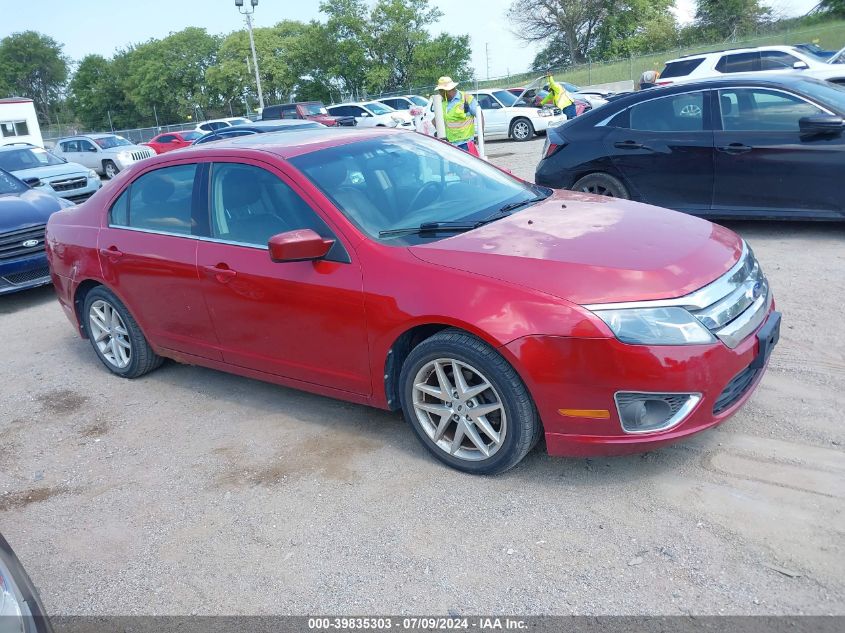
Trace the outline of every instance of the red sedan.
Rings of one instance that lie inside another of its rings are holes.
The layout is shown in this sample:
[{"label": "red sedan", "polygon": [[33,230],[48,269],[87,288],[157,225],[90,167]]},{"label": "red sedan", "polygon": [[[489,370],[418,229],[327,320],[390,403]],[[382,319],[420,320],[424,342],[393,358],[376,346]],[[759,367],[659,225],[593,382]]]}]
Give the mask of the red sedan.
[{"label": "red sedan", "polygon": [[46,234],[52,275],[63,311],[109,370],[122,377],[135,378],[157,368],[165,357],[385,409],[401,410],[423,444],[444,463],[472,473],[499,473],[517,464],[543,435],[552,455],[606,455],[654,449],[719,424],[739,409],[759,383],[780,328],[768,283],[749,247],[732,231],[691,216],[628,201],[553,190],[529,184],[436,139],[402,131],[317,129],[246,137],[199,146],[129,167],[83,205],[51,215]]},{"label": "red sedan", "polygon": [[178,149],[190,146],[196,140],[201,137],[203,133],[192,130],[181,132],[167,132],[158,135],[148,142],[143,144],[152,148],[157,154],[161,154]]}]

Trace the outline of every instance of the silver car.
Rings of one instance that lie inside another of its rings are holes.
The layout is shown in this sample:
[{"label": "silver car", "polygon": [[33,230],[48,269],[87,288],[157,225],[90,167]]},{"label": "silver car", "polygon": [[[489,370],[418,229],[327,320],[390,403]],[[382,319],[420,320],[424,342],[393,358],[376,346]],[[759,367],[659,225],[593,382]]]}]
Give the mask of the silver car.
[{"label": "silver car", "polygon": [[155,151],[148,147],[133,144],[124,138],[114,134],[91,134],[65,138],[58,141],[53,151],[56,155],[81,164],[109,178],[113,178],[120,171],[135,163],[155,155]]},{"label": "silver car", "polygon": [[26,144],[0,146],[0,168],[9,172],[33,188],[40,189],[77,203],[84,201],[96,192],[102,185],[99,175],[91,169],[56,156],[42,148]]}]

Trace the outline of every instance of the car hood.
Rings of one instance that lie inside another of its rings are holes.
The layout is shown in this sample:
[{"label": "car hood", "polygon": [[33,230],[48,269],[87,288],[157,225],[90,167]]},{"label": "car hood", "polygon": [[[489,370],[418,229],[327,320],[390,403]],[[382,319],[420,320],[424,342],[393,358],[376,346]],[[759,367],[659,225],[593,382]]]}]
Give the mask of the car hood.
[{"label": "car hood", "polygon": [[12,231],[36,225],[45,224],[52,213],[64,208],[63,203],[54,195],[31,189],[20,194],[12,194],[0,195],[0,233]]},{"label": "car hood", "polygon": [[579,304],[588,304],[673,298],[685,295],[711,282],[729,270],[738,260],[742,251],[742,240],[732,231],[695,217],[643,204],[570,192],[559,192],[545,201],[474,230],[432,243],[409,248],[415,256],[427,262],[482,275],[533,289]]},{"label": "car hood", "polygon": [[48,165],[22,170],[16,170],[11,173],[21,180],[30,178],[49,179],[65,176],[87,176],[89,169],[79,164],[69,162],[61,165]]}]

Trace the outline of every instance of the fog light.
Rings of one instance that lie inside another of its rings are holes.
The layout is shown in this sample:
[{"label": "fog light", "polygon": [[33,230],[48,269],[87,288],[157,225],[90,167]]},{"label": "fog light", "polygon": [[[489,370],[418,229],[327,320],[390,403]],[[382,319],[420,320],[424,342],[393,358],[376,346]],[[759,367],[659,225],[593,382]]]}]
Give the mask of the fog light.
[{"label": "fog light", "polygon": [[681,423],[694,409],[701,399],[701,394],[695,393],[654,393],[632,392],[617,392],[614,396],[622,428],[627,433],[647,433],[667,430]]}]

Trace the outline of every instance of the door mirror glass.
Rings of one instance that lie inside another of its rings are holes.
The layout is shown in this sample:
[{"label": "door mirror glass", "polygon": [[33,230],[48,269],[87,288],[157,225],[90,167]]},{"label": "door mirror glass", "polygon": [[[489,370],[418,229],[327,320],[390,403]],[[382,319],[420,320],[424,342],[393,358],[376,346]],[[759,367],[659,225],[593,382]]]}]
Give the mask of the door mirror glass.
[{"label": "door mirror glass", "polygon": [[843,130],[843,118],[839,116],[826,114],[824,115],[805,116],[799,120],[799,129],[802,134],[841,134]]},{"label": "door mirror glass", "polygon": [[268,246],[270,257],[274,262],[289,262],[315,260],[325,257],[333,244],[334,240],[324,238],[311,229],[301,229],[277,234],[271,237],[268,242]]},{"label": "door mirror glass", "polygon": [[809,68],[808,64],[806,62],[802,61],[797,61],[792,65],[793,69],[800,70],[804,70]]}]

